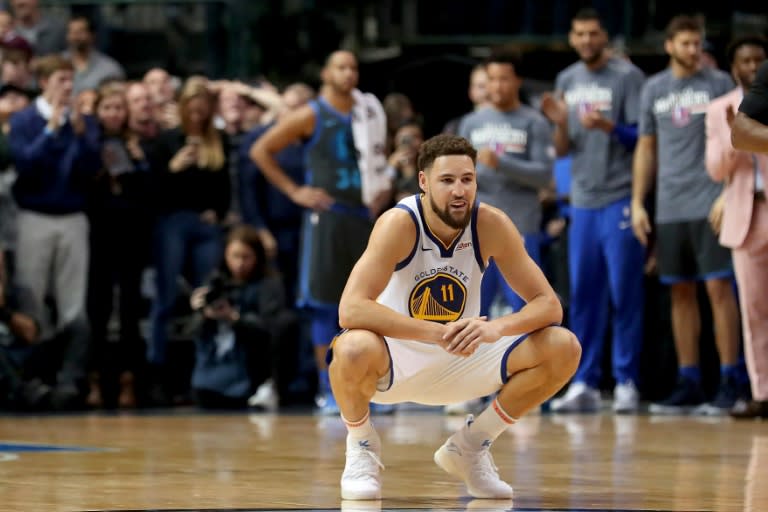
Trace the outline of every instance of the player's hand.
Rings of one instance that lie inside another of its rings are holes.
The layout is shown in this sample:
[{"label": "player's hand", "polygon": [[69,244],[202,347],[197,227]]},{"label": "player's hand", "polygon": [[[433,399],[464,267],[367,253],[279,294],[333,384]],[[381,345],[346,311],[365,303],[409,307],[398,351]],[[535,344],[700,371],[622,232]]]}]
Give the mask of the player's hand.
[{"label": "player's hand", "polygon": [[725,206],[725,194],[721,194],[715,201],[712,206],[709,213],[708,219],[711,227],[713,231],[716,235],[720,234]]},{"label": "player's hand", "polygon": [[206,304],[205,301],[205,296],[211,288],[207,286],[203,286],[193,290],[190,296],[190,305],[192,310],[196,311],[204,308]]},{"label": "player's hand", "polygon": [[443,348],[450,353],[466,357],[472,355],[478,347],[480,343],[493,343],[499,339],[501,335],[494,323],[487,321],[487,316],[467,318],[446,324],[446,331],[442,339],[448,344]]},{"label": "player's hand", "polygon": [[567,122],[568,112],[567,105],[563,99],[562,93],[558,97],[551,93],[545,92],[541,98],[541,111],[549,120],[556,124],[561,125],[565,124]]},{"label": "player's hand", "polygon": [[631,216],[632,228],[636,238],[638,239],[643,246],[647,246],[648,242],[648,236],[651,231],[651,224],[645,207],[641,204],[633,202],[631,209]]},{"label": "player's hand", "polygon": [[324,190],[320,188],[307,186],[300,186],[294,190],[290,197],[293,202],[303,207],[315,210],[327,211],[331,207],[334,201],[332,197]]},{"label": "player's hand", "polygon": [[612,122],[598,111],[596,110],[592,110],[580,116],[580,121],[583,127],[590,130],[597,129],[607,133],[609,133],[613,130],[614,126]]},{"label": "player's hand", "polygon": [[197,149],[194,145],[186,144],[180,148],[170,161],[169,164],[169,168],[170,172],[175,173],[181,172],[191,167],[197,163]]}]

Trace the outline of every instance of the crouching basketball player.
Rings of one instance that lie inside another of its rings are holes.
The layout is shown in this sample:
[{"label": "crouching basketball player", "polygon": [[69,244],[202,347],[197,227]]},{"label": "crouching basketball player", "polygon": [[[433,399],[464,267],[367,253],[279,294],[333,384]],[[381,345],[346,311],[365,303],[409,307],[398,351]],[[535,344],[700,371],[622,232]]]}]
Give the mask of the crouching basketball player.
[{"label": "crouching basketball player", "polygon": [[[517,228],[499,209],[475,202],[477,188],[475,162],[476,152],[467,140],[451,135],[439,135],[423,143],[418,156],[419,181],[423,194],[406,198],[377,221],[365,251],[349,276],[340,304],[340,325],[347,330],[336,338],[329,354],[331,384],[348,431],[345,468],[341,478],[342,499],[380,499],[381,442],[369,419],[369,402],[390,404],[408,401],[432,405],[444,405],[498,393],[490,406],[476,418],[469,416],[463,428],[451,436],[433,455],[438,466],[464,481],[471,496],[478,498],[510,498],[513,489],[500,478],[489,451],[492,442],[518,418],[553,395],[568,381],[578,366],[581,345],[572,333],[557,326],[563,317],[560,303],[538,266],[528,256]],[[493,258],[510,285],[528,303],[521,311],[489,321],[479,315],[481,278],[489,259]]]}]

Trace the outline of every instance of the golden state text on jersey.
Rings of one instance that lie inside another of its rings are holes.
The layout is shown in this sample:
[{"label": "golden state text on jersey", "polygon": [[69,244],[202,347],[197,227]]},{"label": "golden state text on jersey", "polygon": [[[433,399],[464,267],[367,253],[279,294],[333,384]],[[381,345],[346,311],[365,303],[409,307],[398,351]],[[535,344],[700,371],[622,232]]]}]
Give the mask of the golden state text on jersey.
[{"label": "golden state text on jersey", "polygon": [[471,221],[450,244],[446,245],[433,234],[425,221],[420,197],[416,195],[402,199],[397,206],[409,213],[416,228],[416,238],[409,256],[398,264],[387,286],[378,298],[378,302],[394,310],[417,319],[443,323],[452,322],[464,317],[478,316],[480,309],[480,285],[484,268],[476,228],[478,203],[474,205]]}]

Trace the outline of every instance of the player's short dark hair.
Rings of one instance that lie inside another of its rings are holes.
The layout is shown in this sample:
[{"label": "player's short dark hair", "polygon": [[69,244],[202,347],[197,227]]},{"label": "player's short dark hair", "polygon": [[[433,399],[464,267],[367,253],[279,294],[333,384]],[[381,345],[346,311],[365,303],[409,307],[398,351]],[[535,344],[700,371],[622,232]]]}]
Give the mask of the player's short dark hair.
[{"label": "player's short dark hair", "polygon": [[578,10],[572,19],[572,22],[579,21],[597,21],[602,29],[602,20],[600,15],[597,10],[591,7],[585,7]]},{"label": "player's short dark hair", "polygon": [[741,48],[745,46],[755,46],[763,49],[767,56],[768,54],[768,39],[765,38],[759,35],[749,35],[737,38],[730,42],[726,50],[727,61],[729,65],[732,65],[734,61],[736,52]]},{"label": "player's short dark hair", "polygon": [[672,18],[668,24],[665,31],[667,40],[672,40],[679,32],[695,32],[703,34],[704,30],[703,24],[698,18],[688,15],[679,15]]},{"label": "player's short dark hair", "polygon": [[463,155],[470,156],[474,165],[477,153],[475,149],[468,140],[462,137],[450,134],[440,134],[425,141],[420,147],[417,159],[417,170],[426,172],[433,166],[434,162],[438,157],[452,155]]},{"label": "player's short dark hair", "polygon": [[67,22],[69,27],[72,23],[81,22],[85,24],[87,31],[91,34],[93,34],[93,25],[92,20],[88,17],[84,15],[80,14],[76,14],[69,18]]},{"label": "player's short dark hair", "polygon": [[508,47],[498,47],[493,49],[488,57],[484,61],[485,68],[486,67],[491,64],[506,64],[511,65],[516,75],[521,75],[522,59],[520,52],[516,49]]}]

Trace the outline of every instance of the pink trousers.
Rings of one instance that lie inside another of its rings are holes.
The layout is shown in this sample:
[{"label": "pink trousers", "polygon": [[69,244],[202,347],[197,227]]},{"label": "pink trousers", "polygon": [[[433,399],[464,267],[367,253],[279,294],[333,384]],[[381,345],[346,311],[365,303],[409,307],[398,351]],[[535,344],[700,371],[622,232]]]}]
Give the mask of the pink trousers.
[{"label": "pink trousers", "polygon": [[763,200],[755,202],[749,231],[744,243],[741,247],[732,251],[734,267],[738,283],[746,361],[754,400],[768,400],[768,202]]}]

